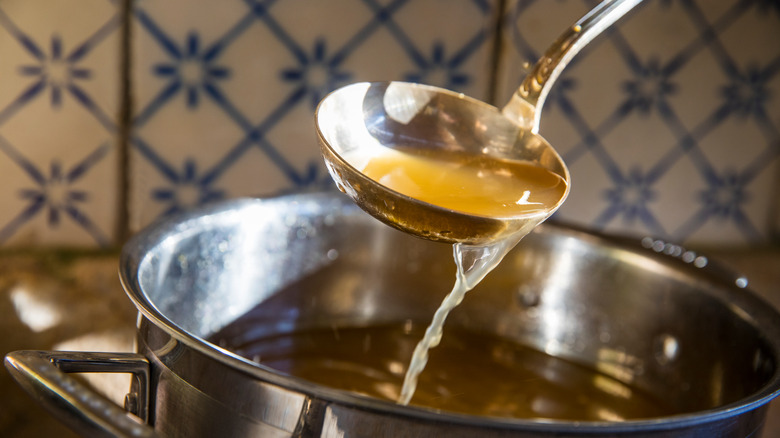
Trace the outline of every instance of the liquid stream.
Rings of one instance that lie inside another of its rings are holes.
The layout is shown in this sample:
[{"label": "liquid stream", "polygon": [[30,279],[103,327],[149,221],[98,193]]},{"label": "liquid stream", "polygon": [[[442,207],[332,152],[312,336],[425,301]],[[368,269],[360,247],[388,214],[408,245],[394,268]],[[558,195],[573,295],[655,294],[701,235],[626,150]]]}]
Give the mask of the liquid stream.
[{"label": "liquid stream", "polygon": [[473,288],[491,271],[498,265],[503,258],[525,234],[510,239],[504,239],[487,246],[472,246],[460,244],[453,245],[454,257],[457,269],[455,285],[452,290],[445,298],[435,314],[423,337],[415,348],[402,388],[398,401],[399,404],[406,405],[410,402],[416,389],[419,376],[426,366],[429,355],[429,350],[438,346],[441,341],[445,321],[450,312],[461,303],[466,293]]},{"label": "liquid stream", "polygon": [[473,215],[500,218],[513,218],[514,232],[505,237],[481,246],[458,244],[452,245],[457,269],[455,285],[435,313],[431,323],[415,350],[397,403],[407,405],[413,397],[419,376],[427,364],[429,350],[440,343],[444,324],[448,315],[463,299],[466,293],[480,282],[526,234],[552,213],[566,194],[567,185],[565,180],[553,172],[525,161],[505,160],[485,155],[473,155],[436,150],[428,151],[411,151],[396,147],[384,149],[382,153],[369,159],[361,172],[383,185],[407,196],[441,207]]}]

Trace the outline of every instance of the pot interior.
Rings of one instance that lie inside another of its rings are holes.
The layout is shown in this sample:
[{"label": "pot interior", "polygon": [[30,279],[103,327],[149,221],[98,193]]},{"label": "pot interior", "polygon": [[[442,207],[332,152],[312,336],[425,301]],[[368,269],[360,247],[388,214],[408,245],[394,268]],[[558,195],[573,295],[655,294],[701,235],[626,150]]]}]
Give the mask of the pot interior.
[{"label": "pot interior", "polygon": [[[778,385],[779,315],[749,292],[734,285],[711,266],[701,268],[675,258],[565,227],[545,223],[525,238],[448,318],[444,334],[473,333],[525,347],[577,366],[583,366],[662,403],[667,410],[663,415],[681,414],[726,407]],[[345,197],[330,195],[307,195],[260,201],[240,201],[160,226],[138,243],[137,291],[129,290],[132,299],[175,327],[206,342],[231,347],[293,333],[407,326],[424,327],[455,280],[451,246],[413,238],[377,222],[353,206]],[[396,348],[405,367],[411,354],[410,348]]]}]

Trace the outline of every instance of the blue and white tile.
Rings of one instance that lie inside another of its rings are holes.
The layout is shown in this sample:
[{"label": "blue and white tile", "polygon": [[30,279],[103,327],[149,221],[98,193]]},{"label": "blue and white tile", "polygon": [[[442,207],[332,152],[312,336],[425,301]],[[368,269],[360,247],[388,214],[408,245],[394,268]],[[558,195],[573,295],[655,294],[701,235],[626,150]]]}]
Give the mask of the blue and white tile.
[{"label": "blue and white tile", "polygon": [[132,93],[134,105],[130,149],[131,229],[136,229],[165,214],[218,199],[240,196],[262,196],[314,188],[333,187],[320,158],[313,125],[313,113],[318,101],[331,90],[354,81],[404,79],[445,86],[485,100],[489,94],[493,31],[499,2],[495,0],[335,0],[331,1],[305,0],[148,1],[137,0],[132,3]]},{"label": "blue and white tile", "polygon": [[2,247],[37,246],[72,246],[83,247],[110,246],[115,242],[120,198],[118,141],[120,102],[120,71],[121,9],[117,3],[107,0],[18,1],[4,0],[0,4],[0,137],[0,240]]},{"label": "blue and white tile", "polygon": [[[556,218],[616,233],[648,234],[680,242],[709,245],[765,244],[776,230],[772,217],[780,201],[780,9],[775,2],[727,0],[648,0],[576,58],[565,71],[543,111],[541,132],[562,154],[572,170],[572,193]],[[524,62],[533,62],[552,40],[596,2],[575,0],[548,2],[540,0],[515,0],[508,2],[503,24],[504,51],[499,75],[498,99],[508,98],[522,78]]]}]

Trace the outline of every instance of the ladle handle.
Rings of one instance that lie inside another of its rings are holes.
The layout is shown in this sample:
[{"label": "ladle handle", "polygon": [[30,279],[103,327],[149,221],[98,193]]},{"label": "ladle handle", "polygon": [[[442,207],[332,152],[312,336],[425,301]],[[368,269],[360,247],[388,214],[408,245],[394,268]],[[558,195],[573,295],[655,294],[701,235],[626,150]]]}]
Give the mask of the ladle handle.
[{"label": "ladle handle", "polygon": [[605,0],[584,16],[562,34],[548,49],[532,68],[503,110],[504,114],[511,119],[516,120],[523,127],[529,129],[534,133],[538,133],[541,110],[552,86],[571,60],[575,56],[596,37],[640,3],[643,0]]}]

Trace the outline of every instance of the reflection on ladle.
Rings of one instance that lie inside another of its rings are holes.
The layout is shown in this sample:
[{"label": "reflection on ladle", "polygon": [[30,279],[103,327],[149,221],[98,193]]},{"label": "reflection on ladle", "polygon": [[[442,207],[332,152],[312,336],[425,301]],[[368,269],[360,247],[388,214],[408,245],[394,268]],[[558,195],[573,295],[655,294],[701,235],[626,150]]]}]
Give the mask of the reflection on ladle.
[{"label": "reflection on ladle", "polygon": [[[368,161],[387,152],[402,150],[406,153],[421,154],[428,158],[448,157],[445,161],[462,160],[479,155],[503,162],[524,162],[546,169],[561,178],[568,186],[570,177],[565,165],[554,149],[538,133],[540,111],[552,85],[570,60],[587,44],[609,26],[638,4],[641,0],[607,0],[600,4],[560,36],[530,72],[503,110],[455,92],[426,85],[397,82],[351,84],[330,94],[320,103],[315,116],[318,137],[327,167],[340,189],[349,195],[361,208],[391,226],[427,239],[451,243],[481,244],[516,234],[530,218],[526,215],[493,216],[474,214],[419,200],[413,196],[382,184],[363,173]],[[563,203],[569,189],[541,218],[534,214],[533,220],[539,222],[553,213]]]},{"label": "reflection on ladle", "polygon": [[439,345],[446,316],[480,280],[492,270],[523,237],[560,207],[569,192],[569,173],[558,154],[538,133],[541,108],[552,84],[572,57],[597,35],[642,0],[615,0],[604,2],[564,33],[535,66],[501,113],[497,108],[453,92],[433,87],[399,82],[350,85],[332,93],[321,102],[315,117],[322,152],[329,171],[339,187],[366,211],[386,223],[408,233],[429,239],[452,243],[457,272],[455,287],[445,298],[414,352],[398,402],[407,405],[414,395],[418,377],[427,363],[429,350]]}]

